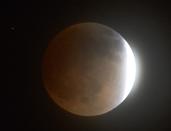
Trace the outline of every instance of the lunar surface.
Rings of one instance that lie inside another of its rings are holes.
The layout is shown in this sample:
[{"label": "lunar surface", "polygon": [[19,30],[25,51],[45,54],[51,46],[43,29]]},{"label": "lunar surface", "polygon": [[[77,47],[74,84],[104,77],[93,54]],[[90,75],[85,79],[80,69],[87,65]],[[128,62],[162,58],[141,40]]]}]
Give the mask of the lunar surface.
[{"label": "lunar surface", "polygon": [[106,113],[110,111],[119,105],[127,96],[131,90],[134,82],[135,76],[135,61],[133,53],[130,47],[121,35],[112,29],[104,25],[96,23],[82,23],[80,24],[72,25],[61,32],[54,37],[49,43],[48,47],[45,51],[43,58],[42,71],[42,75],[44,86],[52,100],[60,107],[65,110],[73,114],[83,116],[93,116],[100,115]]}]

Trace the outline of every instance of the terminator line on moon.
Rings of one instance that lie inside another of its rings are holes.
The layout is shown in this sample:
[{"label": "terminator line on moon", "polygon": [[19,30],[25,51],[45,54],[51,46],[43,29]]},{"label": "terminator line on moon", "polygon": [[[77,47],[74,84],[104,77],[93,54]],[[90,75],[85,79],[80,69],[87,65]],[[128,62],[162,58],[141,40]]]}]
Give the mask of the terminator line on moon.
[{"label": "terminator line on moon", "polygon": [[45,52],[43,57],[42,70],[42,75],[44,86],[52,100],[60,107],[69,112],[76,115],[85,116],[93,116],[100,115],[106,113],[110,111],[119,105],[127,96],[131,90],[135,79],[135,75],[136,71],[135,66],[135,59],[132,51],[130,47],[121,35],[112,29],[104,25],[96,23],[81,23],[69,27],[55,36],[49,44]]}]

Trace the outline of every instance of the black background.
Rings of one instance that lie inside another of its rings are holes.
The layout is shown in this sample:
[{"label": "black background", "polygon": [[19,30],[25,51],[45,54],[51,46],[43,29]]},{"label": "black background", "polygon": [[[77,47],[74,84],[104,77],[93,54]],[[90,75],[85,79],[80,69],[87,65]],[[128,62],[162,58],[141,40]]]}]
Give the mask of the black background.
[{"label": "black background", "polygon": [[[8,47],[5,56],[8,56],[9,60],[8,75],[8,81],[4,101],[7,113],[4,113],[5,129],[9,128],[11,130],[20,129],[24,131],[30,130],[51,131],[77,130],[84,131],[92,130],[107,131],[113,131],[138,130],[145,131],[149,130],[160,131],[171,129],[171,71],[171,43],[170,39],[171,35],[170,14],[171,11],[169,2],[160,1],[162,2],[140,2],[117,1],[113,0],[112,2],[107,1],[101,2],[97,0],[87,1],[69,1],[59,1],[37,1],[10,2],[5,6],[3,8],[3,14],[5,17],[4,25],[5,33],[4,41]],[[134,52],[139,64],[140,71],[138,79],[132,91],[125,101],[120,106],[108,113],[101,116],[91,117],[82,117],[73,115],[62,110],[53,103],[44,90],[41,79],[41,62],[43,53],[48,44],[48,41],[57,33],[70,25],[81,22],[97,22],[108,26],[114,29],[118,32],[128,41]]]}]

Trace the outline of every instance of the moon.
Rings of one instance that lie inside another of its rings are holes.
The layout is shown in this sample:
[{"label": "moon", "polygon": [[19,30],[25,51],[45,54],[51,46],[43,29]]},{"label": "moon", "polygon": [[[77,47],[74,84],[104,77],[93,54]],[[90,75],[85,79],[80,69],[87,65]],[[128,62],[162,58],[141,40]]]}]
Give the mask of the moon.
[{"label": "moon", "polygon": [[115,108],[122,103],[124,99],[128,96],[133,86],[135,79],[136,69],[135,58],[133,53],[130,47],[124,38],[118,33],[108,26],[96,23],[83,23],[72,25],[65,29],[59,33],[50,41],[46,50],[43,56],[42,69],[42,78],[44,86],[48,94],[53,101],[60,107],[64,110],[76,115],[83,116],[94,116],[101,115],[110,111]]}]

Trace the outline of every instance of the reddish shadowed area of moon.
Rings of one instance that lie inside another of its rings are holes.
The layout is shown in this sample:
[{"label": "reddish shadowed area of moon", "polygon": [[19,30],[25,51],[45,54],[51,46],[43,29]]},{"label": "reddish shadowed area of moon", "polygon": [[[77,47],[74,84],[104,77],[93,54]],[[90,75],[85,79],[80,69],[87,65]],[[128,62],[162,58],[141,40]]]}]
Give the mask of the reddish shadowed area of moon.
[{"label": "reddish shadowed area of moon", "polygon": [[44,54],[43,58],[42,71],[42,75],[44,86],[47,91],[49,95],[52,99],[58,106],[71,113],[82,116],[94,116],[106,113],[119,105],[125,98],[125,91],[127,87],[125,86],[126,76],[125,77],[127,58],[127,53],[125,44],[122,36],[110,28],[104,25],[95,23],[81,23],[69,27],[55,36],[49,44]]}]

